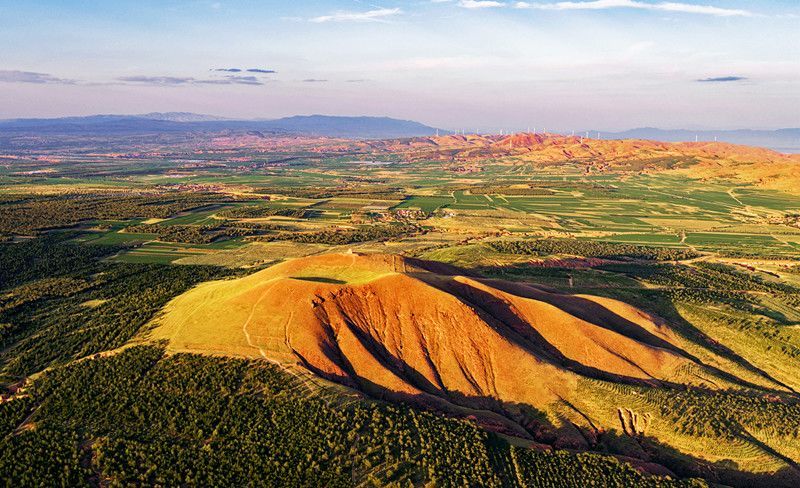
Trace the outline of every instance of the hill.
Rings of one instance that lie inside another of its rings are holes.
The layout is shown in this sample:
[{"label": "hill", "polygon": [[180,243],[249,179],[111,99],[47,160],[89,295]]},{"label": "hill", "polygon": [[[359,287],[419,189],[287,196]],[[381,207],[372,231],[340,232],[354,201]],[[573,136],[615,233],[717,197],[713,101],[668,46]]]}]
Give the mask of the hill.
[{"label": "hill", "polygon": [[552,134],[520,133],[506,136],[494,135],[454,135],[386,141],[382,141],[380,147],[385,151],[402,154],[409,160],[436,160],[460,163],[482,163],[491,158],[493,164],[519,165],[530,164],[541,166],[572,164],[580,165],[586,173],[627,171],[632,172],[679,171],[693,178],[719,178],[776,189],[794,191],[800,186],[800,154],[785,154],[764,148],[719,142],[664,142],[636,139],[602,140]]},{"label": "hill", "polygon": [[611,133],[605,132],[601,133],[604,139],[644,139],[671,142],[689,142],[697,140],[704,141],[717,141],[737,144],[767,147],[780,152],[790,152],[795,153],[800,152],[800,128],[791,128],[772,130],[753,130],[749,129],[729,130],[697,130],[679,129],[669,130],[646,127]]},{"label": "hill", "polygon": [[421,152],[429,152],[431,156],[448,157],[454,159],[475,159],[489,157],[516,157],[525,162],[552,163],[568,161],[580,161],[597,164],[619,162],[632,159],[680,158],[719,159],[726,159],[744,162],[767,162],[800,161],[800,157],[781,153],[766,148],[738,145],[721,142],[665,142],[637,139],[602,140],[552,134],[519,133],[511,135],[453,135],[386,142],[386,147]]},{"label": "hill", "polygon": [[[145,336],[148,341],[167,341],[171,351],[266,359],[289,369],[299,367],[374,397],[410,403],[454,415],[472,418],[491,430],[558,447],[589,449],[603,432],[618,432],[633,438],[648,438],[653,449],[676,450],[703,462],[729,460],[748,472],[771,472],[787,468],[785,456],[797,458],[796,448],[787,450],[788,437],[778,434],[757,441],[740,433],[727,443],[675,429],[674,419],[687,387],[706,392],[765,391],[777,397],[791,389],[765,375],[744,378],[715,366],[724,363],[714,351],[686,338],[660,319],[616,300],[586,295],[569,295],[518,283],[478,278],[441,264],[389,255],[331,254],[291,260],[240,279],[205,283],[172,301]],[[700,393],[690,401],[703,401]]]}]

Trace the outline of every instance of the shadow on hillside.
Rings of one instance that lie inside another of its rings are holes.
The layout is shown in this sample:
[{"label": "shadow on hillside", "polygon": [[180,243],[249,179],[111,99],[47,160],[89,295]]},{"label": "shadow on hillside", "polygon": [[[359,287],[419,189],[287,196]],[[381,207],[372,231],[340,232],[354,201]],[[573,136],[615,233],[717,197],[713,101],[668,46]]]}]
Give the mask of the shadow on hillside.
[{"label": "shadow on hillside", "polygon": [[[583,364],[566,356],[519,316],[517,312],[505,301],[469,283],[450,279],[443,280],[421,274],[418,278],[458,299],[479,313],[484,321],[499,334],[542,360],[585,376],[601,380],[636,385],[659,385],[685,389],[686,386],[652,378],[643,379],[615,374]],[[765,389],[710,365],[704,364],[699,358],[655,335],[643,327],[621,316],[603,305],[583,297],[554,290],[547,290],[526,284],[492,279],[470,278],[476,281],[514,296],[531,299],[546,303],[584,321],[619,334],[651,347],[668,350],[704,367],[708,372],[732,382],[750,388]],[[781,384],[765,372],[755,367],[725,347],[723,352],[732,360],[747,366],[754,372],[776,383]],[[715,344],[711,339],[701,333],[690,324],[681,318],[683,329],[693,328],[692,334],[700,337],[700,343]],[[639,367],[628,358],[617,356],[634,367]],[[767,390],[776,393],[784,393],[776,390]]]},{"label": "shadow on hillside", "polygon": [[[406,403],[416,407],[472,420],[489,430],[529,440],[533,446],[595,451],[627,457],[637,461],[632,463],[641,469],[653,472],[645,464],[655,463],[682,477],[701,477],[712,482],[736,486],[800,487],[800,471],[794,462],[741,429],[738,435],[741,439],[786,462],[790,466],[774,474],[755,474],[742,471],[731,459],[712,463],[684,454],[652,437],[624,434],[594,426],[591,420],[566,399],[562,399],[562,404],[584,418],[587,426],[577,425],[564,416],[558,427],[540,410],[530,405],[498,400],[480,388],[480,384],[466,369],[461,372],[481,395],[471,396],[447,389],[431,359],[427,358],[429,369],[435,373],[431,379],[392,352],[378,339],[343,316],[345,324],[361,344],[384,368],[422,393],[411,394],[394,391],[359,376],[339,347],[333,330],[328,330],[329,341],[322,343],[323,353],[345,372],[345,376],[333,376],[317,369],[298,354],[303,366],[326,379],[355,388],[377,399]],[[417,277],[457,298],[480,314],[482,319],[500,335],[542,360],[585,376],[613,383],[676,390],[686,389],[686,385],[621,376],[584,365],[567,357],[519,317],[508,303],[469,283],[447,279],[425,278],[421,272]],[[767,391],[703,363],[684,350],[667,342],[644,328],[597,303],[582,297],[523,284],[484,279],[451,266],[437,264],[430,270],[425,262],[420,268],[446,275],[472,276],[479,281],[510,294],[542,301],[595,325],[621,334],[653,347],[669,350],[701,365],[718,375],[741,385]],[[666,319],[668,324],[693,341],[776,383],[768,374],[704,334],[682,318],[671,302],[654,290],[640,290],[654,294],[639,296],[638,300],[620,297],[626,302]],[[320,316],[320,323],[328,325],[328,317]]]},{"label": "shadow on hillside", "polygon": [[[780,390],[770,390],[746,381],[716,367],[705,364],[697,357],[654,336],[646,330],[598,304],[590,300],[571,294],[537,285],[486,278],[481,281],[508,293],[545,302],[586,321],[619,333],[655,347],[661,347],[680,354],[712,371],[720,377],[745,387],[769,391],[776,393],[786,393]],[[693,342],[741,366],[751,372],[796,394],[794,389],[769,374],[729,348],[711,338],[682,317],[672,302],[657,290],[641,289],[641,294],[620,296],[614,293],[612,288],[603,288],[600,295],[619,300],[652,314]],[[480,270],[489,276],[495,274],[503,267],[487,267]]]},{"label": "shadow on hillside", "polygon": [[305,281],[314,282],[333,284],[347,284],[346,281],[325,277],[290,277],[290,279]]},{"label": "shadow on hillside", "polygon": [[685,454],[668,445],[663,443],[652,437],[643,435],[631,436],[614,429],[600,433],[595,451],[602,453],[617,455],[637,468],[648,470],[647,466],[641,466],[642,462],[651,463],[668,468],[674,474],[682,478],[701,478],[713,483],[728,486],[747,488],[795,488],[800,485],[800,472],[793,461],[787,460],[789,465],[773,473],[754,473],[742,471],[734,460],[727,459],[711,462]]},{"label": "shadow on hillside", "polygon": [[[742,488],[794,488],[800,485],[800,473],[795,463],[762,443],[756,442],[759,447],[785,460],[790,465],[774,473],[757,474],[740,470],[736,462],[728,459],[712,463],[683,453],[653,437],[641,435],[630,435],[615,429],[603,430],[586,428],[567,421],[560,427],[554,426],[543,412],[530,405],[512,402],[502,402],[492,397],[480,396],[468,396],[452,391],[446,392],[446,399],[426,393],[413,395],[390,390],[364,378],[354,376],[342,377],[330,375],[316,369],[301,358],[301,363],[312,372],[329,380],[358,389],[373,399],[405,404],[414,408],[474,422],[488,431],[501,433],[520,439],[516,444],[528,442],[527,448],[538,449],[563,449],[573,452],[590,452],[611,455],[645,473],[663,476],[667,475],[685,478],[701,478],[713,483]],[[741,439],[752,443],[753,437],[746,436]]]}]

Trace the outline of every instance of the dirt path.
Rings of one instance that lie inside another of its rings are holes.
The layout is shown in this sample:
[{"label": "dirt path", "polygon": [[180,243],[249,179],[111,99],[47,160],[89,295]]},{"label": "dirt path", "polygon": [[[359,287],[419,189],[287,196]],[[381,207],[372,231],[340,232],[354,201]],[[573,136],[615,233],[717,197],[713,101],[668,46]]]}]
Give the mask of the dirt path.
[{"label": "dirt path", "polygon": [[[248,317],[242,327],[242,331],[245,337],[247,344],[251,347],[258,350],[262,358],[299,380],[304,381],[308,379],[311,373],[303,374],[291,365],[283,363],[275,359],[269,357],[261,346],[254,343],[251,335],[247,329],[254,317],[259,304],[265,299],[275,286],[279,284],[280,280],[277,281],[264,290],[257,301],[254,304]],[[287,346],[290,349],[288,333],[289,326],[295,313],[291,312],[284,325],[284,340]]]},{"label": "dirt path", "polygon": [[257,301],[252,306],[250,314],[244,323],[243,322],[242,330],[248,345],[258,350],[261,356],[265,359],[276,364],[281,364],[269,358],[268,358],[262,347],[255,345],[252,340],[251,336],[247,329],[255,314],[256,310],[262,301],[266,298],[268,294],[278,283],[277,281],[269,286],[262,293]]},{"label": "dirt path", "polygon": [[729,188],[731,189],[727,190],[727,194],[735,201],[740,205],[746,208],[748,208],[748,206],[738,199],[734,192],[735,188]]},{"label": "dirt path", "polygon": [[779,237],[774,233],[771,232],[769,235],[774,239],[779,242],[788,247],[794,251],[796,250],[795,246],[793,244],[786,240]]},{"label": "dirt path", "polygon": [[760,215],[755,211],[752,206],[745,204],[736,196],[734,192],[735,188],[731,188],[726,192],[731,198],[741,205],[744,211],[751,216],[757,217]]}]

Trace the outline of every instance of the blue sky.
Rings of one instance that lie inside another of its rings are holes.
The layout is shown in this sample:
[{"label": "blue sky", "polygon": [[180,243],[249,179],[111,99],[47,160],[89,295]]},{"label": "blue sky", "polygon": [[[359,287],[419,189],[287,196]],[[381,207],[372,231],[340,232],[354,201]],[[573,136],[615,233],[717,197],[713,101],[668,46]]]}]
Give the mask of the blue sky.
[{"label": "blue sky", "polygon": [[705,128],[800,127],[800,3],[796,0],[729,1],[721,0],[636,0],[512,1],[476,0],[192,1],[0,0],[0,118],[164,111],[188,111],[243,118],[269,118],[297,114],[385,115],[418,120],[444,128],[485,130],[543,128],[563,130],[587,128],[610,130],[642,126]]}]

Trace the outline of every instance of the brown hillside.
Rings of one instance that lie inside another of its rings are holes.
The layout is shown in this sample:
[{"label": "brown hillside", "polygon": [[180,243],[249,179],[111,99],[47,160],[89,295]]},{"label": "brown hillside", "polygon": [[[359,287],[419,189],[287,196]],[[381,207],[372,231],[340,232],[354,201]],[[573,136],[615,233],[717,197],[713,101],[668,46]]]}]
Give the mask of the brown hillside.
[{"label": "brown hillside", "polygon": [[[205,283],[171,302],[150,333],[150,339],[167,339],[172,350],[266,358],[287,365],[297,364],[321,376],[376,396],[406,400],[456,413],[468,411],[497,428],[525,435],[513,413],[520,406],[554,414],[551,421],[556,430],[591,424],[579,411],[563,412],[559,408],[580,403],[579,386],[587,380],[656,385],[690,383],[715,388],[731,384],[684,352],[673,331],[665,324],[632,307],[610,299],[554,293],[519,284],[486,280],[455,274],[454,269],[388,255],[333,254],[291,260],[238,280]],[[579,446],[586,442],[574,433],[562,433],[565,442]],[[617,406],[608,405],[608,427],[614,427]]]},{"label": "brown hillside", "polygon": [[800,185],[800,155],[782,154],[768,149],[718,142],[672,143],[644,140],[601,140],[551,134],[520,133],[506,136],[452,135],[437,137],[382,141],[374,145],[373,149],[402,154],[408,160],[434,160],[468,162],[476,162],[490,158],[506,164],[531,163],[541,165],[572,163],[584,164],[600,171],[653,171],[676,170],[696,178],[724,178],[794,192]]}]

